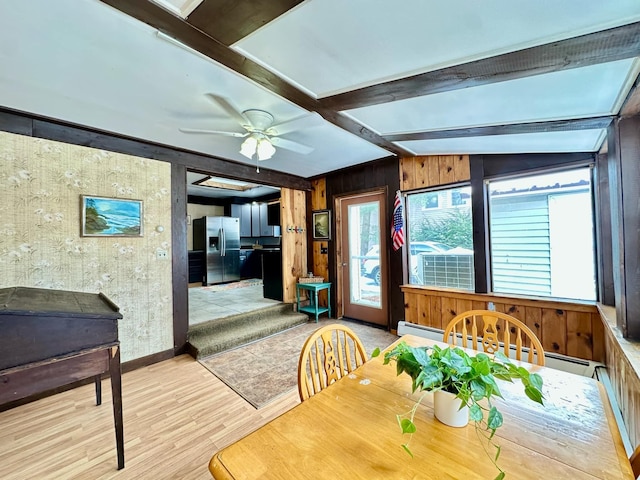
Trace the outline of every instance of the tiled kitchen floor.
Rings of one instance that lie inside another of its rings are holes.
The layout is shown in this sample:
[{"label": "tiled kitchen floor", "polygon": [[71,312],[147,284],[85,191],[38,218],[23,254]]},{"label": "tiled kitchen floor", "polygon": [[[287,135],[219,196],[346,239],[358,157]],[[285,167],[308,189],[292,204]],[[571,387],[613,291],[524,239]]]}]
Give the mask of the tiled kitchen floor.
[{"label": "tiled kitchen floor", "polygon": [[263,298],[263,286],[260,284],[220,291],[211,291],[201,287],[195,287],[189,288],[189,324],[193,325],[207,321],[222,318],[263,308],[280,303],[282,303],[275,300],[267,299]]}]

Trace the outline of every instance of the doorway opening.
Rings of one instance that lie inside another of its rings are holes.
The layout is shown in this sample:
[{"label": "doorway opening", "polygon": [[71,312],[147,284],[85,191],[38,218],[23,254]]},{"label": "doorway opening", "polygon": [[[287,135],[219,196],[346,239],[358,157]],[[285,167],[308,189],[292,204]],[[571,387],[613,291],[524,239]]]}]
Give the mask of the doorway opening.
[{"label": "doorway opening", "polygon": [[[262,255],[279,255],[281,244],[279,219],[270,219],[267,213],[270,206],[279,201],[281,188],[255,184],[239,180],[232,180],[194,171],[187,171],[187,225],[189,326],[247,313],[280,304],[282,300],[275,297],[265,285],[262,267]],[[211,220],[233,218],[238,220],[232,224],[224,223],[225,229],[219,230],[223,223]]]}]

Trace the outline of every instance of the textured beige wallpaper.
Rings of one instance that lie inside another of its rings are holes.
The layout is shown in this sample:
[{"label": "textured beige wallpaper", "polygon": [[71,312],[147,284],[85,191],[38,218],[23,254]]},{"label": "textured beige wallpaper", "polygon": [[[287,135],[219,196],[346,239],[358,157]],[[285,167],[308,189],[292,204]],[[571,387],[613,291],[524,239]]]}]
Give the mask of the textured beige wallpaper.
[{"label": "textured beige wallpaper", "polygon": [[[119,335],[122,347],[122,360],[126,361],[173,348],[171,252],[171,181],[170,164],[111,152],[0,132],[0,283],[0,287],[21,286],[104,293],[118,306],[124,318],[119,323]],[[80,237],[80,196],[84,195],[143,200],[144,237]],[[167,258],[157,259],[156,249],[167,250]],[[162,233],[155,230],[159,226],[163,227]]]}]

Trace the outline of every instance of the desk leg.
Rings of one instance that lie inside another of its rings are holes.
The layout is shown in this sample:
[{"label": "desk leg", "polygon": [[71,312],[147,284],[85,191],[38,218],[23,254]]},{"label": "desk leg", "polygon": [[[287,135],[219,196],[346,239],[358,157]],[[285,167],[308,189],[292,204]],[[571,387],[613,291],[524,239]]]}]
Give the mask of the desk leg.
[{"label": "desk leg", "polygon": [[296,298],[297,308],[297,312],[300,313],[300,289],[298,285],[296,285]]},{"label": "desk leg", "polygon": [[96,405],[101,405],[102,401],[101,380],[101,375],[97,375],[96,377],[95,375],[95,381],[96,401]]},{"label": "desk leg", "polygon": [[115,428],[116,438],[118,469],[119,470],[124,468],[124,448],[123,425],[122,395],[121,382],[120,347],[117,346],[110,349],[111,353],[109,363],[111,383],[113,408]]},{"label": "desk leg", "polygon": [[331,308],[330,291],[330,287],[327,287],[327,300],[328,314],[328,318],[331,318]]}]

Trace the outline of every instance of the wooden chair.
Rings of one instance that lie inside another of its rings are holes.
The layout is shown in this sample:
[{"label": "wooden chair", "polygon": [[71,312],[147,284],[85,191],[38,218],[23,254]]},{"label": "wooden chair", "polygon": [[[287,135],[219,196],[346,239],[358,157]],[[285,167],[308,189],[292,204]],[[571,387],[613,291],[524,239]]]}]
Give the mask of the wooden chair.
[{"label": "wooden chair", "polygon": [[630,457],[631,469],[632,467],[633,474],[636,479],[640,476],[640,445],[638,445]]},{"label": "wooden chair", "polygon": [[544,351],[540,341],[532,330],[518,319],[504,313],[485,310],[471,310],[458,315],[451,320],[444,331],[444,342],[449,344],[493,354],[502,349],[504,354],[509,357],[514,350],[516,360],[522,360],[523,351],[527,350],[527,362],[544,366],[545,362]]},{"label": "wooden chair", "polygon": [[305,342],[300,355],[298,365],[298,388],[301,401],[305,400],[322,390],[337,380],[350,373],[366,361],[366,353],[363,344],[354,332],[348,327],[338,324],[332,324],[317,329]]}]

